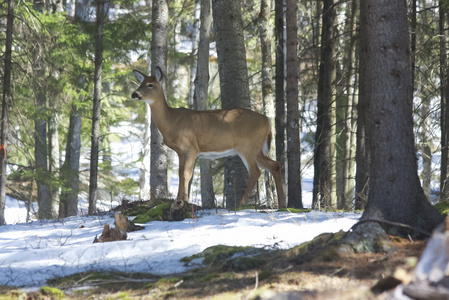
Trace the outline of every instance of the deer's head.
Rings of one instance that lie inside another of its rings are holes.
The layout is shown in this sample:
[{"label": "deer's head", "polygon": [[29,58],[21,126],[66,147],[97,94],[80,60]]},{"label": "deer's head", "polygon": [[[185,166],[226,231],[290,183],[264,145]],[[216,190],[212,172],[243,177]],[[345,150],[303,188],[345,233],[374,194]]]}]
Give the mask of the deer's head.
[{"label": "deer's head", "polygon": [[156,67],[155,72],[155,76],[148,76],[136,70],[133,70],[133,73],[136,79],[140,84],[136,91],[132,94],[132,98],[136,100],[140,100],[149,103],[150,105],[159,99],[163,99],[163,89],[160,83],[163,77],[162,70],[158,67]]}]

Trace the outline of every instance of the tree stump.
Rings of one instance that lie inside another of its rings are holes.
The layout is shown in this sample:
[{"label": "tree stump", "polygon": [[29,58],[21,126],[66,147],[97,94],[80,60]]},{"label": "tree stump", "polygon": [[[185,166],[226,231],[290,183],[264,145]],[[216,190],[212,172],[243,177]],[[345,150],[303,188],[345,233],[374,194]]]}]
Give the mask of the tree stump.
[{"label": "tree stump", "polygon": [[121,214],[115,214],[115,228],[110,228],[109,224],[105,224],[102,234],[99,238],[95,237],[93,243],[99,243],[107,242],[125,240],[127,239],[127,232],[129,232],[143,229],[144,227],[136,225],[129,221],[127,217]]}]

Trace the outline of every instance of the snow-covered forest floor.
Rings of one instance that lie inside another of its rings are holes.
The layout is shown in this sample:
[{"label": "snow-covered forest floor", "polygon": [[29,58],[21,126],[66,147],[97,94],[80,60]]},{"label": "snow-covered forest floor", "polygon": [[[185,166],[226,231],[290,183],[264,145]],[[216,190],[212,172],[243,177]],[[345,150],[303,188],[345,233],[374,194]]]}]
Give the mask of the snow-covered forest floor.
[{"label": "snow-covered forest floor", "polygon": [[[199,253],[208,247],[216,245],[243,246],[252,246],[270,249],[288,249],[307,241],[324,232],[336,232],[340,230],[347,230],[360,218],[360,213],[326,213],[315,211],[304,213],[247,210],[236,212],[230,212],[226,210],[199,210],[197,219],[187,219],[181,222],[173,222],[161,221],[144,224],[145,230],[129,233],[127,241],[107,243],[91,244],[96,236],[101,234],[104,224],[114,222],[110,214],[92,217],[74,217],[61,220],[35,221],[28,223],[19,223],[0,227],[0,285],[29,286],[40,286],[50,279],[93,270],[109,270],[128,272],[146,272],[158,275],[172,274],[182,272],[195,266],[186,266],[180,262],[181,258]],[[14,201],[9,198],[6,213],[10,221],[25,215]]]},{"label": "snow-covered forest floor", "polygon": [[[347,231],[360,217],[362,213],[318,212],[296,213],[272,211],[259,211],[252,209],[235,212],[220,209],[199,211],[194,218],[179,222],[157,221],[144,224],[145,230],[129,233],[126,241],[93,244],[94,237],[101,234],[105,223],[113,224],[112,212],[93,217],[81,216],[58,220],[23,222],[26,215],[18,200],[8,199],[7,208],[7,219],[21,222],[0,227],[0,287],[0,294],[13,295],[42,293],[42,286],[55,286],[63,290],[68,297],[83,298],[90,296],[95,299],[106,295],[113,299],[125,296],[132,299],[152,299],[156,298],[199,299],[218,297],[225,299],[269,299],[274,295],[287,292],[309,299],[384,299],[371,293],[370,289],[379,280],[394,273],[398,268],[411,271],[424,246],[422,242],[397,241],[399,252],[391,256],[380,254],[345,254],[323,247],[309,248],[309,252],[305,252],[302,244],[325,232]],[[230,256],[217,256],[214,262],[207,258],[182,259],[196,254],[213,252],[230,251]],[[229,247],[222,249],[216,245],[233,246],[251,246],[232,252],[234,248]],[[250,262],[234,262],[249,256]],[[332,239],[333,235],[325,236],[324,240]],[[111,204],[103,203],[104,210]]]},{"label": "snow-covered forest floor", "polygon": [[[217,297],[221,295],[223,299],[245,299],[270,297],[271,293],[293,292],[307,299],[362,299],[379,298],[368,291],[380,279],[394,273],[397,268],[411,270],[425,244],[398,240],[399,252],[393,256],[378,254],[343,254],[321,247],[310,249],[308,253],[301,244],[310,241],[320,234],[349,230],[360,218],[361,213],[322,212],[314,211],[297,213],[250,209],[234,212],[222,209],[197,211],[196,217],[179,222],[155,221],[144,224],[145,230],[129,233],[126,241],[93,244],[94,236],[100,236],[106,223],[113,224],[114,207],[121,203],[117,200],[98,201],[97,208],[104,214],[87,217],[86,195],[80,197],[80,216],[59,220],[27,221],[27,208],[23,201],[7,198],[5,214],[7,225],[0,227],[0,295],[42,295],[41,286],[55,286],[63,290],[67,296],[74,298],[99,297],[121,298],[124,292],[128,298],[149,299],[158,298],[199,299]],[[307,208],[311,205],[311,175],[304,169],[303,190],[303,203]],[[211,262],[207,258],[197,258],[187,262],[182,258],[218,250],[230,253],[230,257],[220,256]],[[122,162],[133,160],[133,153],[140,149],[138,143],[128,151],[120,151],[131,157],[118,160]],[[242,257],[256,259],[243,267],[233,262]],[[233,246],[251,247],[241,249],[234,254]],[[37,208],[34,204],[31,208],[31,217]],[[360,297],[360,292],[369,295]],[[222,249],[218,245],[229,246]],[[332,239],[332,235],[323,237]]]}]

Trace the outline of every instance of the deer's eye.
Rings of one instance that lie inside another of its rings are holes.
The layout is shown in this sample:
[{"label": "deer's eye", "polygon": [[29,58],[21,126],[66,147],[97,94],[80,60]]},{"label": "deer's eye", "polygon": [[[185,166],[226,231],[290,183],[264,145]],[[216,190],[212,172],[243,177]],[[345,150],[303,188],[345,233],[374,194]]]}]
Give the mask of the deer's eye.
[{"label": "deer's eye", "polygon": [[149,83],[148,82],[147,87],[152,88],[155,86],[151,83]]}]

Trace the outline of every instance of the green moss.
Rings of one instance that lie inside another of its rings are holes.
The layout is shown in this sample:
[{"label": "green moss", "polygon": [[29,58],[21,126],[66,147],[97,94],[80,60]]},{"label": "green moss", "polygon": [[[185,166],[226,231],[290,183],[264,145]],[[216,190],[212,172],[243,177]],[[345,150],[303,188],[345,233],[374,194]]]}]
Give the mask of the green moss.
[{"label": "green moss", "polygon": [[266,261],[263,259],[255,257],[239,257],[229,261],[227,264],[225,264],[223,268],[226,270],[243,271],[245,271],[253,269],[258,268],[266,264]]},{"label": "green moss", "polygon": [[168,289],[177,283],[181,281],[181,279],[176,277],[171,277],[173,278],[160,278],[157,282],[151,283],[146,284],[145,287],[149,289],[160,288]]},{"label": "green moss", "polygon": [[435,209],[442,214],[442,215],[447,216],[449,212],[449,201],[443,201],[434,205]]},{"label": "green moss", "polygon": [[311,244],[310,240],[309,242],[306,242],[294,247],[289,250],[288,249],[289,255],[294,256],[301,256],[307,253],[308,249]]},{"label": "green moss", "polygon": [[204,262],[209,264],[214,262],[224,260],[231,257],[237,253],[242,252],[244,252],[250,248],[250,247],[231,246],[217,245],[218,246],[213,246],[205,249],[203,252],[205,256],[204,258]]},{"label": "green moss", "polygon": [[326,262],[330,262],[338,260],[340,256],[339,257],[339,253],[335,246],[330,246],[332,247],[328,247],[321,252],[321,260]]},{"label": "green moss", "polygon": [[163,278],[159,279],[156,283],[156,285],[170,285],[175,284],[180,281],[180,279],[176,277],[171,277],[173,278]]},{"label": "green moss", "polygon": [[158,199],[150,202],[150,204],[138,206],[130,210],[127,215],[135,216],[132,222],[142,224],[147,223],[153,221],[173,221],[172,218],[176,221],[182,220],[186,218],[191,218],[191,211],[192,209],[190,204],[186,202],[179,206],[177,205],[173,211],[173,206],[176,202],[170,199]]},{"label": "green moss", "polygon": [[137,215],[133,220],[134,223],[140,223],[142,224],[154,221],[168,220],[168,219],[171,203],[162,203],[146,211],[145,213]]},{"label": "green moss", "polygon": [[[295,256],[299,256],[303,255],[309,251],[317,249],[321,249],[325,247],[337,244],[346,234],[344,231],[340,230],[339,232],[335,233],[323,233],[314,238],[313,240],[302,244],[293,248],[289,250],[290,255]],[[328,258],[332,257],[332,253],[329,253]]]},{"label": "green moss", "polygon": [[303,209],[287,208],[282,208],[277,211],[282,212],[299,213],[307,213],[311,211],[310,209]]},{"label": "green moss", "polygon": [[220,276],[220,275],[216,273],[213,273],[209,274],[199,279],[200,282],[209,282],[216,278],[219,278]]},{"label": "green moss", "polygon": [[52,298],[61,299],[65,298],[65,295],[60,289],[46,286],[44,286],[40,288],[43,295],[49,296]]},{"label": "green moss", "polygon": [[141,205],[133,208],[126,214],[129,216],[135,216],[139,215],[144,214],[149,210],[149,206]]},{"label": "green moss", "polygon": [[188,263],[195,259],[200,258],[204,258],[204,263],[209,264],[220,261],[223,261],[231,257],[235,254],[240,252],[244,252],[252,248],[250,247],[229,246],[221,245],[217,245],[210,247],[206,248],[203,252],[189,257],[185,257],[181,259],[181,262]]},{"label": "green moss", "polygon": [[125,292],[121,292],[113,297],[115,298],[113,299],[130,299],[127,293]]},{"label": "green moss", "polygon": [[268,279],[270,276],[271,278],[272,272],[270,271],[265,270],[263,271],[258,274],[259,280],[260,281],[262,281]]},{"label": "green moss", "polygon": [[225,272],[227,273],[223,273],[223,277],[226,279],[231,280],[235,279],[237,276],[237,274],[233,272]]}]

